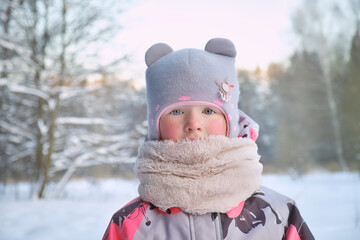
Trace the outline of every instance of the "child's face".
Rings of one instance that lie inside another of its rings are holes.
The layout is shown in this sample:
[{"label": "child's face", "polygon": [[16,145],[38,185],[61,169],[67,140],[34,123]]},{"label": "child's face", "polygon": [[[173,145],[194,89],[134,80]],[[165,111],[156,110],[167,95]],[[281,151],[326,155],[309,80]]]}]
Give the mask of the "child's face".
[{"label": "child's face", "polygon": [[177,140],[182,139],[188,138],[189,140],[193,140],[205,137],[211,135],[221,135],[225,136],[227,131],[227,124],[224,116],[220,110],[215,107],[210,106],[192,105],[184,105],[186,106],[177,107],[170,109],[164,113],[161,117],[159,121],[160,138],[163,140],[172,140],[176,142]]}]

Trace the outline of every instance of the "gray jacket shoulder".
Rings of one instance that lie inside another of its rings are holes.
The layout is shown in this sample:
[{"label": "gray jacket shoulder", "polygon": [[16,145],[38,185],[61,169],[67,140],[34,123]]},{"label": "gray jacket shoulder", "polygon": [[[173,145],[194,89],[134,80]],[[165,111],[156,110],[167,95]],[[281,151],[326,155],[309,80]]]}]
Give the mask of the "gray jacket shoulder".
[{"label": "gray jacket shoulder", "polygon": [[289,209],[288,204],[295,205],[296,207],[296,204],[294,200],[276,191],[265,186],[261,186],[257,192],[252,196],[255,196],[261,198],[265,201],[269,203],[269,205],[273,207],[272,208],[278,212],[279,212],[283,219],[287,219],[289,215]]}]

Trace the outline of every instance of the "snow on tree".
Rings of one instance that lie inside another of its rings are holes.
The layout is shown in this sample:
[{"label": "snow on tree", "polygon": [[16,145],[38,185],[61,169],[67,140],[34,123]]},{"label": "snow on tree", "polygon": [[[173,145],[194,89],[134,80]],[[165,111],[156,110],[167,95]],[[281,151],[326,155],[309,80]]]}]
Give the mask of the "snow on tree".
[{"label": "snow on tree", "polygon": [[[142,94],[135,91],[125,82],[119,81],[114,74],[114,69],[124,58],[119,52],[119,59],[105,66],[97,66],[90,69],[84,60],[96,59],[95,45],[108,40],[120,27],[114,19],[120,8],[118,1],[102,1],[34,0],[30,1],[16,0],[4,0],[0,6],[1,16],[0,23],[2,28],[0,34],[0,70],[1,74],[0,89],[0,112],[1,176],[4,184],[9,176],[14,179],[30,179],[38,184],[34,194],[40,198],[45,196],[47,185],[55,173],[65,171],[64,179],[69,177],[78,167],[113,162],[125,162],[130,155],[130,161],[135,146],[142,137],[136,129],[142,129],[142,120],[132,121],[125,116],[132,110],[142,109],[144,102]],[[104,79],[111,79],[112,83],[99,87],[88,87],[85,82],[89,76],[97,73]],[[133,109],[126,108],[122,103],[124,99]],[[67,181],[61,180],[62,186]],[[58,186],[57,193],[62,189]]]}]

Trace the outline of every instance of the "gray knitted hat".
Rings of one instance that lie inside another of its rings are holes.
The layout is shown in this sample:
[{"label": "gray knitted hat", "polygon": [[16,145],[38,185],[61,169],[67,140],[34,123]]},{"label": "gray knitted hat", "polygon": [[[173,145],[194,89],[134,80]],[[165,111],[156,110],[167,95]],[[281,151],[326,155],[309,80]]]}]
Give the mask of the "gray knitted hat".
[{"label": "gray knitted hat", "polygon": [[[234,45],[230,40],[221,38],[215,38],[208,41],[204,50],[194,49],[185,49],[174,51],[171,47],[164,43],[158,43],[149,48],[145,55],[145,60],[148,67],[146,71],[146,84],[148,112],[148,139],[153,140],[159,140],[159,120],[163,113],[170,108],[183,105],[210,105],[216,107],[221,110],[224,115],[227,122],[227,137],[237,137],[241,136],[254,138],[250,136],[256,134],[259,126],[247,116],[238,110],[237,106],[239,98],[239,86],[235,69],[235,64],[236,50]],[[252,133],[249,126],[252,121]],[[246,128],[248,129],[247,133],[243,133]]]}]

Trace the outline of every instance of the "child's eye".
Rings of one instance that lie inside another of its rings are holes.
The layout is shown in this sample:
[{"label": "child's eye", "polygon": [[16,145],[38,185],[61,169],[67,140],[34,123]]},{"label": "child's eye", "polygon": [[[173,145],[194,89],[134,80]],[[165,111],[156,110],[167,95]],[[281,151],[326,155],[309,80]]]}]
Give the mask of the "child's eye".
[{"label": "child's eye", "polygon": [[181,114],[181,110],[175,109],[176,110],[172,110],[171,113],[173,115],[177,115]]},{"label": "child's eye", "polygon": [[204,112],[205,114],[210,115],[215,113],[215,111],[211,109],[205,109]]}]

